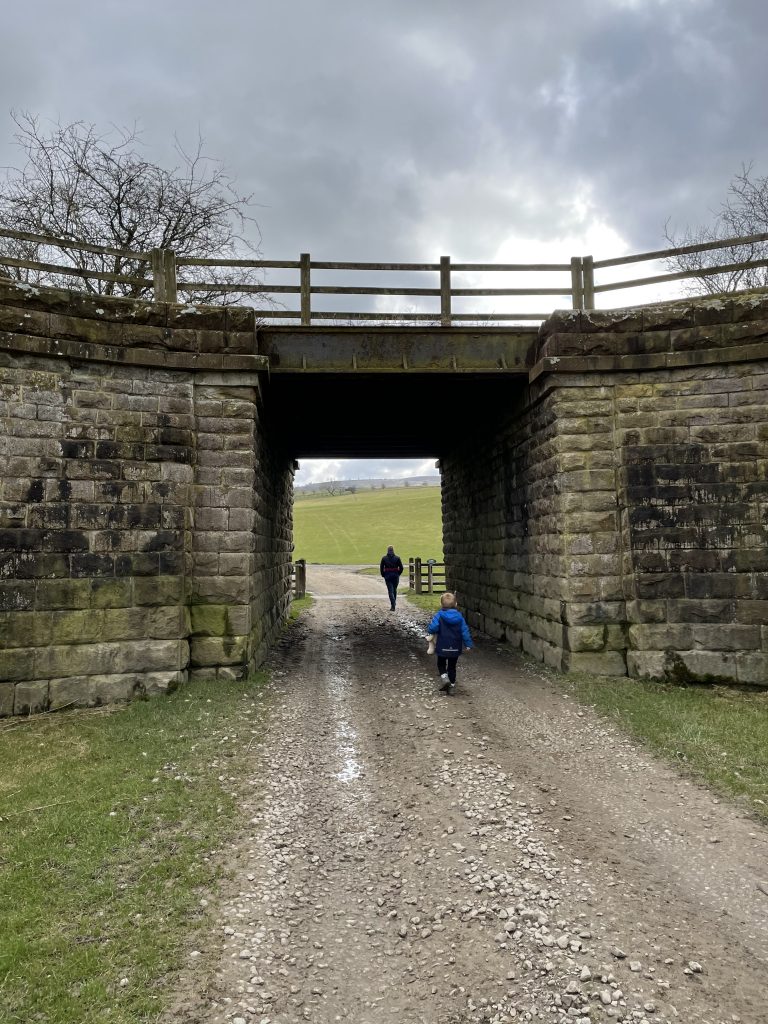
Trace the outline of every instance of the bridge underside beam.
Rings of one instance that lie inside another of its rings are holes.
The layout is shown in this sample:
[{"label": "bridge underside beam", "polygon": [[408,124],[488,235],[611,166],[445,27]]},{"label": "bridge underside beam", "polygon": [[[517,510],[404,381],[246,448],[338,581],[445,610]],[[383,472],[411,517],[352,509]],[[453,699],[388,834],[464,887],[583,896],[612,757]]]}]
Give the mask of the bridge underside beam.
[{"label": "bridge underside beam", "polygon": [[432,374],[507,372],[524,374],[532,364],[538,331],[537,327],[450,329],[435,327],[344,327],[274,327],[257,329],[257,346],[259,354],[269,356],[272,373],[280,374],[299,370],[306,373],[391,372],[407,371]]},{"label": "bridge underside beam", "polygon": [[314,374],[284,374],[272,376],[265,394],[270,421],[284,451],[291,457],[438,457],[460,439],[467,439],[497,411],[510,405],[526,386],[525,381],[510,375],[450,374],[437,380],[426,374],[405,374],[396,377],[367,374],[328,375],[320,380]]}]

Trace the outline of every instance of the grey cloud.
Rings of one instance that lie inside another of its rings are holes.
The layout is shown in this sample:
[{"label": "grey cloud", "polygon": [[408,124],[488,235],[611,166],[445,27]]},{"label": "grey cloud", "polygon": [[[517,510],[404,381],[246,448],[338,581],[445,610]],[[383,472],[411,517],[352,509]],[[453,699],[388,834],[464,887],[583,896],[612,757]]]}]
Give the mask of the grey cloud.
[{"label": "grey cloud", "polygon": [[[98,6],[84,0],[40,0],[4,10],[0,58],[1,107],[29,108],[44,115],[107,124],[141,122],[149,156],[169,163],[174,132],[189,143],[201,132],[211,154],[223,159],[244,190],[253,192],[265,256],[290,259],[303,250],[325,259],[426,260],[446,253],[458,260],[488,260],[509,239],[585,238],[592,220],[599,219],[635,250],[660,246],[667,217],[679,226],[709,219],[743,160],[768,174],[768,138],[765,109],[768,6],[761,0],[545,0],[530,4],[483,0],[431,3],[286,0],[164,0],[103,0]],[[11,126],[0,111],[0,164],[12,161]]]}]

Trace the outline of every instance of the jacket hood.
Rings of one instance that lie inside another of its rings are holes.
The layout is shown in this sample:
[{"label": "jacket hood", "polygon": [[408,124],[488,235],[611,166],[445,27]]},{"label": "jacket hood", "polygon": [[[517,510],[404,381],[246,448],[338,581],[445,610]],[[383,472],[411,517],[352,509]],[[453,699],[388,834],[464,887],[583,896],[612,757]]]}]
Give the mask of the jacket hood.
[{"label": "jacket hood", "polygon": [[440,609],[439,614],[445,617],[449,621],[457,621],[463,618],[460,612],[456,609]]}]

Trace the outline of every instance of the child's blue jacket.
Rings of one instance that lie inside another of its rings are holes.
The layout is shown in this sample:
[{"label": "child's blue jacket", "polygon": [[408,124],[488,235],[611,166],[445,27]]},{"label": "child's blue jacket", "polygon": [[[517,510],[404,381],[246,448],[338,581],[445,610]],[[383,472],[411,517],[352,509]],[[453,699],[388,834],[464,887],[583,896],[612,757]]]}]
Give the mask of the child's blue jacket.
[{"label": "child's blue jacket", "polygon": [[435,650],[437,655],[445,657],[458,657],[461,653],[463,647],[472,648],[473,642],[466,622],[460,612],[455,609],[438,610],[428,626],[428,633],[437,634]]}]

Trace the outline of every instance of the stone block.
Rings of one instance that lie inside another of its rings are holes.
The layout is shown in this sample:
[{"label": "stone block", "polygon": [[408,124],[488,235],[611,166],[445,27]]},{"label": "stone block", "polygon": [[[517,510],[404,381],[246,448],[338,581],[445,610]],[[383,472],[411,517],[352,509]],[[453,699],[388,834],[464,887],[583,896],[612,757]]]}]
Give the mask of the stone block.
[{"label": "stone block", "polygon": [[36,678],[34,649],[21,647],[4,650],[0,650],[0,681],[15,681],[32,679]]},{"label": "stone block", "polygon": [[91,676],[88,680],[88,698],[91,703],[97,706],[106,705],[128,701],[141,692],[142,682],[142,677],[134,673],[113,673]]},{"label": "stone block", "polygon": [[250,664],[240,664],[242,665],[221,666],[216,669],[216,677],[218,681],[227,682],[239,681],[246,678],[251,670]]},{"label": "stone block", "polygon": [[0,649],[41,646],[49,642],[51,636],[52,614],[48,612],[25,611],[27,612],[0,612]]},{"label": "stone block", "polygon": [[546,643],[542,649],[542,660],[545,665],[552,669],[559,671],[563,671],[563,650],[561,647]]},{"label": "stone block", "polygon": [[86,676],[72,676],[61,679],[51,679],[49,686],[50,711],[60,710],[65,707],[91,707],[95,705],[96,701],[91,684],[92,677]]},{"label": "stone block", "polygon": [[100,612],[91,609],[57,612],[52,612],[51,644],[68,644],[89,643],[102,639],[102,628],[103,618]]},{"label": "stone block", "polygon": [[597,625],[611,623],[621,623],[625,621],[625,606],[623,601],[607,602],[603,601],[581,603],[569,602],[565,604],[564,611],[565,622],[570,626],[580,626]]},{"label": "stone block", "polygon": [[730,600],[703,600],[681,599],[666,602],[666,616],[669,622],[681,622],[728,623],[734,621],[736,614],[737,602]]},{"label": "stone block", "polygon": [[248,637],[243,637],[223,636],[225,637],[193,637],[190,642],[190,653],[191,663],[194,667],[207,666],[230,665],[241,663],[247,660]]},{"label": "stone block", "polygon": [[229,614],[229,605],[205,604],[195,604],[189,608],[191,632],[193,636],[222,636],[233,633],[230,627]]},{"label": "stone block", "polygon": [[138,606],[166,606],[179,603],[184,600],[184,579],[179,576],[158,575],[153,577],[136,578],[132,582],[134,603]]},{"label": "stone block", "polygon": [[14,698],[14,715],[29,715],[47,711],[49,704],[49,689],[47,680],[36,680],[34,681],[20,682],[16,684]]},{"label": "stone block", "polygon": [[737,676],[740,684],[768,686],[768,652],[737,654]]},{"label": "stone block", "polygon": [[686,624],[643,624],[628,626],[628,637],[631,648],[635,650],[652,650],[665,651],[670,649],[677,651],[690,649],[693,645],[694,627]]},{"label": "stone block", "polygon": [[145,635],[154,639],[179,639],[188,637],[190,630],[190,612],[188,608],[181,606],[169,606],[167,607],[158,607],[146,613]]},{"label": "stone block", "polygon": [[0,717],[6,717],[11,716],[14,712],[15,688],[15,683],[8,681],[0,681]]},{"label": "stone block", "polygon": [[762,647],[761,640],[760,625],[741,625],[729,623],[713,623],[706,625],[696,625],[692,627],[693,633],[693,642],[691,646],[697,649],[712,651],[727,651],[758,650]]},{"label": "stone block", "polygon": [[54,579],[56,580],[38,580],[36,592],[36,607],[41,610],[70,609],[83,609],[89,607],[91,596],[91,581],[87,579]]},{"label": "stone block", "polygon": [[674,659],[668,659],[668,673],[679,680],[704,683],[725,684],[736,682],[738,678],[737,665],[737,655],[730,652],[691,651],[679,653]]},{"label": "stone block", "polygon": [[596,626],[568,626],[565,632],[565,645],[566,650],[577,652],[590,651],[588,652],[600,651],[604,648],[606,640],[606,631],[604,625]]},{"label": "stone block", "polygon": [[90,607],[95,609],[110,608],[123,608],[129,606],[133,600],[133,581],[129,578],[98,578],[88,582],[90,593]]},{"label": "stone block", "polygon": [[227,603],[246,604],[250,598],[250,578],[243,576],[239,577],[231,576],[224,577],[217,576],[196,578],[192,583],[192,601],[197,602],[223,604]]},{"label": "stone block", "polygon": [[655,680],[663,680],[667,674],[667,660],[665,652],[661,651],[637,650],[629,650],[627,654],[627,674],[633,678],[645,678]]},{"label": "stone block", "polygon": [[600,676],[624,676],[628,673],[624,651],[585,652],[577,652],[565,651],[563,657],[563,666],[566,671],[577,672]]}]

